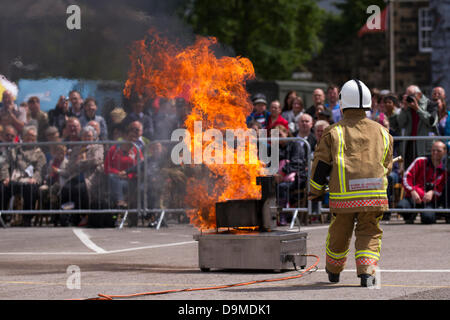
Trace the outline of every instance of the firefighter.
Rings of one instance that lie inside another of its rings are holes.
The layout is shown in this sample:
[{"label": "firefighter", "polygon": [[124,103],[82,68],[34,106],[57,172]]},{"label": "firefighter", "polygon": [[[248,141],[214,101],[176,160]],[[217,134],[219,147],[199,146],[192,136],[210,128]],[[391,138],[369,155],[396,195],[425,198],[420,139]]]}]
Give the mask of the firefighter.
[{"label": "firefighter", "polygon": [[375,285],[375,272],[380,255],[382,232],[379,222],[388,207],[387,187],[388,183],[387,177],[392,168],[393,148],[393,138],[382,125],[366,117],[366,111],[371,109],[371,93],[365,84],[357,79],[352,79],[344,84],[340,92],[340,106],[343,116],[342,120],[326,128],[318,146],[315,150],[310,182],[310,199],[314,201],[320,200],[326,191],[327,184],[329,191],[329,206],[332,216],[326,241],[326,270],[330,282],[339,282],[339,276],[346,264],[352,234],[355,226],[355,256],[357,268],[357,275],[361,280],[361,287],[371,287]]}]

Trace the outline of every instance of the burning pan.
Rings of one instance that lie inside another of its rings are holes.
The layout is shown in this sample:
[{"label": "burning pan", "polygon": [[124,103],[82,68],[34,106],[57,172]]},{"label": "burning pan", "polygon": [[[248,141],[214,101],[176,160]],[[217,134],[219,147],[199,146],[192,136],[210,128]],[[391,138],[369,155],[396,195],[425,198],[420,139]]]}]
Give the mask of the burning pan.
[{"label": "burning pan", "polygon": [[256,227],[261,226],[262,222],[262,218],[261,211],[262,207],[261,200],[251,199],[231,200],[224,202],[216,202],[216,220],[217,228]]}]

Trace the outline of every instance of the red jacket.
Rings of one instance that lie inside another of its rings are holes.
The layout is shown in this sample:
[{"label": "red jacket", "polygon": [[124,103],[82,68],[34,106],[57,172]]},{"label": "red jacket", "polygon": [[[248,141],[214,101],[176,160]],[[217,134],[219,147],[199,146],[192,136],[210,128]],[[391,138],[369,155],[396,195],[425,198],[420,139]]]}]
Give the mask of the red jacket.
[{"label": "red jacket", "polygon": [[272,129],[276,126],[278,125],[282,125],[288,129],[289,131],[288,122],[288,121],[284,119],[280,114],[276,120],[272,122],[272,117],[269,117],[268,122],[267,128],[268,130]]},{"label": "red jacket", "polygon": [[[143,155],[140,149],[139,149],[134,146],[127,152],[121,149],[119,145],[113,145],[109,150],[106,156],[104,164],[104,170],[106,174],[117,174],[121,171],[123,171],[137,165],[137,156],[139,153],[139,158],[143,161]],[[136,177],[136,173],[129,173],[127,178],[131,179]]]},{"label": "red jacket", "polygon": [[446,182],[447,171],[443,167],[442,162],[436,169],[433,165],[430,157],[417,157],[412,163],[405,172],[403,178],[403,184],[406,190],[406,196],[410,198],[411,191],[415,190],[421,198],[423,197],[426,192],[426,184],[428,183],[433,184],[433,188],[435,195],[439,197],[441,195]]}]

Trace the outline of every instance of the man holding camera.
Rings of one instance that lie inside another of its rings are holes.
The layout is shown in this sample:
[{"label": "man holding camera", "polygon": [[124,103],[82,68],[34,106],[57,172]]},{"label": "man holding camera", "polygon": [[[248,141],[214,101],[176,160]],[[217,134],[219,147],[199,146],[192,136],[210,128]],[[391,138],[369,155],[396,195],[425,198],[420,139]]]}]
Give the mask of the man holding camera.
[{"label": "man holding camera", "polygon": [[[406,193],[405,197],[397,204],[397,208],[436,208],[440,197],[443,191],[447,179],[446,174],[445,161],[443,161],[447,154],[447,146],[441,141],[434,141],[431,151],[431,156],[423,157],[417,157],[405,172],[403,178],[403,183]],[[421,222],[424,224],[430,224],[435,223],[436,219],[435,212],[421,212]],[[402,213],[405,223],[409,224],[413,224],[417,213]]]},{"label": "man holding camera", "polygon": [[[412,85],[407,88],[402,103],[402,109],[398,117],[398,122],[399,128],[403,131],[402,136],[428,136],[433,133],[438,120],[436,112],[431,112],[427,109],[429,100],[421,91],[418,86]],[[418,140],[416,141],[407,141],[403,142],[400,150],[404,158],[406,168],[419,156],[424,156],[430,153],[431,145],[431,141]]]}]

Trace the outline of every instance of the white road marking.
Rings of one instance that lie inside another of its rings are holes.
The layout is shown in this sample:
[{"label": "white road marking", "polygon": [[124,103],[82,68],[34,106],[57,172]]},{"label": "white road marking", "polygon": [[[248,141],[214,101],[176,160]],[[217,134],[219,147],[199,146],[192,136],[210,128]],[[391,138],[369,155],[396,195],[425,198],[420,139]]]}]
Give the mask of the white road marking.
[{"label": "white road marking", "polygon": [[181,245],[197,243],[197,241],[191,241],[172,243],[153,245],[146,246],[140,247],[129,248],[107,251],[99,247],[92,242],[85,233],[81,232],[75,232],[75,230],[81,230],[79,229],[74,229],[74,232],[80,239],[84,244],[95,252],[0,252],[0,255],[87,255],[104,254],[108,254],[126,252],[139,250],[160,248],[165,247],[177,246]]},{"label": "white road marking", "polygon": [[73,229],[72,229],[74,233],[80,240],[83,244],[93,251],[97,253],[106,253],[107,251],[102,248],[98,246],[93,242],[91,241],[89,237],[82,229],[75,228]]},{"label": "white road marking", "polygon": [[182,245],[188,244],[197,243],[197,241],[188,241],[184,242],[172,243],[165,244],[153,245],[140,247],[130,248],[115,250],[108,251],[107,253],[118,253],[131,251],[147,249],[159,248],[166,247]]}]

